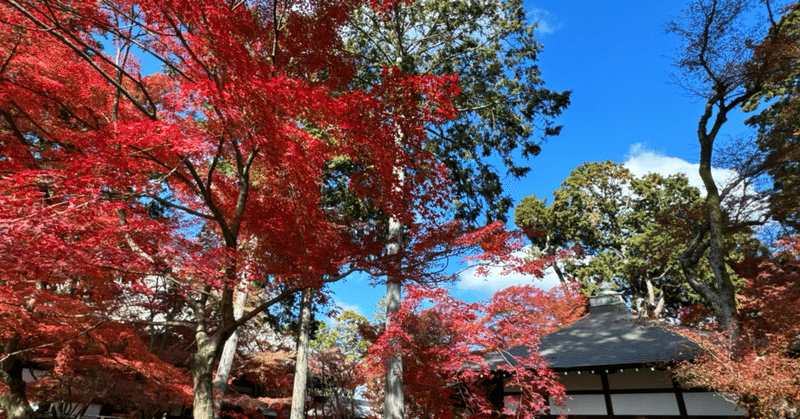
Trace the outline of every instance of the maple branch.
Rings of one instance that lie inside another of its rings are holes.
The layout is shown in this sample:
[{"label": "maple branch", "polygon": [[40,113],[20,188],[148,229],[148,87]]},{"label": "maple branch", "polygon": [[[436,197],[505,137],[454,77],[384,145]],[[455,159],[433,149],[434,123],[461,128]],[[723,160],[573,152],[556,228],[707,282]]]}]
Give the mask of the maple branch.
[{"label": "maple branch", "polygon": [[143,155],[150,161],[170,171],[162,177],[165,179],[173,174],[190,189],[196,195],[202,195],[201,191],[196,188],[193,182],[182,173],[176,170],[181,163],[185,164],[186,158],[182,156],[178,155],[181,160],[179,164],[174,167],[172,167],[154,156],[146,150],[133,146],[128,146],[133,150]]},{"label": "maple branch", "polygon": [[271,62],[274,66],[276,64],[278,43],[279,35],[278,23],[277,14],[277,7],[273,6],[272,10],[273,26],[273,40],[271,58]]},{"label": "maple branch", "polygon": [[[234,236],[238,236],[238,232],[241,224],[241,220],[246,206],[249,193],[249,188],[250,184],[249,177],[249,171],[252,164],[260,149],[255,148],[248,157],[248,158],[242,169],[242,172],[240,176],[240,190],[235,211],[233,220],[232,233]],[[238,150],[237,146],[237,166],[240,159],[240,154]]]},{"label": "maple branch", "polygon": [[310,287],[298,287],[296,288],[290,288],[283,291],[276,296],[269,300],[264,302],[251,311],[246,313],[240,318],[235,321],[230,327],[232,330],[241,326],[251,319],[285,298],[294,293]]},{"label": "maple branch", "polygon": [[33,347],[21,349],[13,352],[8,353],[4,353],[2,357],[0,357],[0,362],[3,362],[9,358],[19,355],[23,353],[30,352],[40,349],[48,347],[62,344],[69,341],[76,340],[80,335],[84,334],[88,336],[88,332],[98,327],[106,321],[104,319],[98,323],[81,332],[80,334],[67,338],[61,340],[43,344]]},{"label": "maple branch", "polygon": [[192,163],[189,159],[182,156],[180,156],[195,182],[200,189],[201,194],[203,201],[211,212],[213,216],[211,219],[217,222],[225,239],[227,247],[236,248],[236,236],[232,234],[232,232],[228,224],[223,211],[214,203],[212,194],[210,189],[206,189],[202,179]]},{"label": "maple branch", "polygon": [[[222,125],[230,139],[236,160],[238,173],[241,174],[243,169],[242,155],[239,146],[239,142],[236,140],[237,136],[235,131],[231,128],[235,126],[235,122],[231,121],[215,104],[212,108],[219,119],[227,122]],[[252,134],[248,131],[247,132],[252,142]],[[221,147],[217,152],[221,154]]]},{"label": "maple branch", "polygon": [[[115,78],[110,75],[99,66],[85,50],[92,51],[97,57],[113,66],[113,62],[105,58],[102,53],[93,48],[77,38],[64,28],[58,21],[54,20],[53,23],[56,27],[51,27],[37,18],[15,0],[7,0],[11,5],[30,20],[58,39],[90,65],[104,78],[110,83],[122,92],[123,95],[136,107],[150,119],[156,122],[157,118],[155,107],[147,93],[143,85],[124,70],[120,70],[136,84],[140,88],[147,98],[153,110],[147,109],[132,96]],[[83,47],[82,49],[77,46],[61,33],[55,30],[56,28],[65,33]]]},{"label": "maple branch", "polygon": [[[80,122],[86,127],[93,129],[99,129],[99,127],[91,124],[71,112],[67,105],[60,100],[50,96],[43,91],[38,91],[12,80],[2,78],[0,80],[24,89],[45,99],[53,102],[69,113],[71,117]],[[13,106],[28,119],[28,121],[37,127],[47,138],[50,141],[57,144],[74,150],[75,147],[58,141],[50,132],[43,127],[30,116],[16,101],[12,101]]]},{"label": "maple branch", "polygon": [[[240,318],[235,321],[231,326],[233,328],[237,328],[243,325],[248,321],[264,311],[273,305],[279,302],[290,295],[297,292],[312,288],[307,286],[301,287],[294,287],[284,290],[276,296],[264,302],[251,311],[246,313]],[[338,281],[355,272],[363,270],[356,268],[350,268],[344,272],[328,278],[322,281],[324,283],[330,283]]]},{"label": "maple branch", "polygon": [[[231,133],[228,134],[231,135],[231,140],[232,144],[237,167],[237,171],[240,176],[244,174],[244,164],[239,142],[235,138]],[[248,136],[249,134],[252,142],[252,136],[248,131]]]},{"label": "maple branch", "polygon": [[[87,332],[86,334],[89,338],[98,343],[105,349],[105,355],[119,365],[124,365],[117,358],[113,353],[106,342],[102,339],[97,339],[93,337]],[[88,405],[84,407],[84,411],[88,406]],[[79,418],[82,414],[78,416]]]},{"label": "maple branch", "polygon": [[21,35],[18,34],[17,39],[14,44],[10,51],[8,56],[4,61],[2,66],[0,66],[0,73],[4,73],[13,56],[15,55],[17,49],[21,42]]},{"label": "maple branch", "polygon": [[[138,246],[128,232],[124,232],[124,236],[128,245],[131,249],[133,251],[153,265],[156,265],[155,259]],[[126,226],[128,225],[124,210],[122,208],[118,208],[116,211],[119,221],[122,226]]]},{"label": "maple branch", "polygon": [[13,136],[18,139],[21,143],[25,145],[28,152],[29,158],[33,161],[35,161],[35,157],[33,156],[30,150],[30,145],[27,141],[24,134],[20,130],[16,122],[10,114],[4,109],[0,109],[0,115],[2,115],[11,128],[13,132]]},{"label": "maple branch", "polygon": [[323,281],[325,283],[329,283],[336,282],[348,276],[353,273],[358,272],[363,272],[363,269],[352,267],[349,268],[343,272],[333,276],[331,276]]},{"label": "maple branch", "polygon": [[[125,51],[121,60],[119,56],[120,54],[120,49],[118,46],[117,50],[115,60],[118,66],[124,66],[128,59],[130,51],[131,44],[126,41],[123,48],[121,48]],[[121,93],[118,89],[115,93],[112,113],[114,122],[117,122],[119,118],[118,114],[119,110],[120,94]],[[121,84],[123,75],[119,68],[116,69],[117,77],[117,81]]]},{"label": "maple branch", "polygon": [[211,164],[208,170],[206,184],[205,188],[210,189],[211,187],[213,175],[221,155],[224,142],[224,138],[220,138],[217,149]]},{"label": "maple branch", "polygon": [[232,5],[230,10],[233,11],[234,11],[242,5],[247,3],[247,0],[241,0],[236,3]]},{"label": "maple branch", "polygon": [[245,165],[244,174],[249,177],[250,168],[251,168],[254,161],[256,157],[259,153],[260,150],[257,146],[251,153],[248,157],[247,162],[246,160]]},{"label": "maple branch", "polygon": [[[168,59],[153,51],[151,47],[137,40],[133,34],[126,34],[114,28],[105,29],[117,36],[121,39],[134,45],[155,58],[165,65],[172,71],[191,82],[194,83],[194,79],[185,73]],[[132,12],[130,14],[115,6],[117,5],[107,2],[103,2],[103,4],[117,14],[125,16],[131,23],[131,26],[137,27],[146,33],[160,37],[171,36],[169,34],[156,31],[149,27],[144,23],[139,22],[136,15]],[[186,63],[181,56],[177,56],[178,60],[183,63]]]},{"label": "maple branch", "polygon": [[161,326],[180,327],[193,328],[196,324],[195,322],[178,320],[161,320],[163,321],[150,320],[132,319],[118,316],[100,315],[94,316],[109,321],[124,323],[140,324],[150,326]]},{"label": "maple branch", "polygon": [[133,194],[133,196],[147,198],[152,199],[162,204],[185,212],[189,214],[213,221],[217,221],[215,217],[211,215],[203,213],[173,202],[155,195],[141,194]]},{"label": "maple branch", "polygon": [[[158,1],[154,0],[154,2],[161,11],[165,19],[175,32],[175,35],[192,58],[197,64],[201,66],[208,76],[213,79],[214,75],[202,60],[201,61],[189,45],[175,21],[168,14],[165,8],[160,5]],[[185,22],[181,22],[182,26],[185,27],[191,34],[191,29],[189,25],[186,25]]]}]

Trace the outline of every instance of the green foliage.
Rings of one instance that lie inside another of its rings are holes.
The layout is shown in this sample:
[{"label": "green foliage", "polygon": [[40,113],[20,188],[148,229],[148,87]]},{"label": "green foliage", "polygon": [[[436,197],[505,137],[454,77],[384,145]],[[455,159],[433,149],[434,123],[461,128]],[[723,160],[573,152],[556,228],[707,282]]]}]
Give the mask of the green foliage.
[{"label": "green foliage", "polygon": [[565,272],[586,284],[586,292],[592,292],[595,283],[605,280],[613,280],[633,301],[634,305],[655,315],[661,312],[660,302],[662,298],[668,314],[687,303],[695,302],[696,297],[683,282],[678,257],[686,241],[692,238],[693,227],[702,222],[702,200],[698,189],[690,186],[686,177],[682,174],[665,177],[657,174],[649,174],[641,178],[634,177],[622,164],[607,162],[585,163],[572,171],[570,175],[554,193],[553,203],[549,206],[534,196],[526,197],[516,209],[515,223],[523,228],[535,248],[539,251],[546,245],[556,249],[565,249],[579,244],[583,258],[570,258],[564,265]]},{"label": "green foliage", "polygon": [[541,141],[560,132],[553,120],[569,104],[569,92],[555,92],[544,88],[536,62],[541,46],[534,36],[535,23],[528,23],[521,0],[475,0],[471,1],[422,0],[413,2],[401,2],[389,12],[379,12],[366,8],[356,11],[349,37],[349,47],[363,58],[357,77],[362,88],[377,82],[382,67],[397,66],[404,74],[458,74],[461,93],[455,100],[460,115],[454,120],[442,126],[429,126],[427,148],[448,166],[455,189],[453,207],[456,217],[473,222],[483,216],[487,222],[497,219],[503,220],[512,202],[503,192],[502,179],[491,161],[502,161],[508,174],[517,177],[525,175],[531,168],[517,165],[513,158],[534,156],[539,153]]},{"label": "green foliage", "polygon": [[362,338],[359,332],[359,325],[367,323],[367,318],[364,316],[347,309],[334,319],[336,321],[330,326],[324,323],[320,323],[315,339],[310,342],[310,346],[317,351],[321,352],[325,352],[337,349],[343,354],[348,361],[351,361],[362,358],[369,346],[369,342]]},{"label": "green foliage", "polygon": [[800,40],[800,5],[795,4],[786,11],[775,28],[755,50],[755,57],[752,66],[756,71],[750,73],[750,78],[764,82],[761,91],[746,104],[745,110],[756,111],[762,105],[766,105],[755,115],[748,119],[747,123],[758,129],[757,145],[763,158],[759,163],[773,180],[773,189],[769,199],[770,211],[773,219],[796,232],[800,227],[800,207],[797,203],[800,191],[800,138],[797,134],[800,130],[798,115],[800,115],[800,71],[798,71],[800,59],[796,46]]}]

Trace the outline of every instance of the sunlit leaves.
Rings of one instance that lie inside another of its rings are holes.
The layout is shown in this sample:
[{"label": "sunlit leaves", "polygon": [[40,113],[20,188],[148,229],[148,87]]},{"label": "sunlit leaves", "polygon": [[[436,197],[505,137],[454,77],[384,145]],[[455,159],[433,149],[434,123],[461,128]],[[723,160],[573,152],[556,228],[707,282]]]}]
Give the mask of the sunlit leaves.
[{"label": "sunlit leaves", "polygon": [[794,238],[779,243],[779,250],[772,257],[765,259],[751,259],[737,265],[737,272],[747,279],[747,284],[738,293],[739,311],[737,318],[741,330],[740,335],[733,338],[719,333],[684,333],[704,347],[706,354],[694,362],[686,364],[677,372],[679,377],[694,386],[708,387],[737,394],[740,405],[746,407],[752,416],[775,417],[794,417],[800,408],[800,386],[796,380],[800,371],[800,326],[797,321],[800,314],[800,248],[798,240]]},{"label": "sunlit leaves", "polygon": [[519,152],[524,158],[538,154],[542,140],[558,134],[560,129],[553,121],[569,103],[569,92],[556,92],[544,88],[536,62],[541,46],[533,36],[534,22],[528,22],[521,1],[479,1],[461,2],[424,0],[413,2],[391,2],[391,11],[362,8],[357,11],[347,34],[348,48],[360,54],[363,64],[357,72],[358,86],[369,86],[377,82],[384,66],[395,66],[404,74],[458,75],[461,92],[455,99],[457,118],[445,124],[427,127],[429,138],[424,147],[448,167],[455,194],[450,203],[455,216],[470,223],[503,220],[512,203],[502,190],[500,162],[511,176],[521,177],[530,170],[515,159]]},{"label": "sunlit leaves", "polygon": [[[431,417],[454,418],[462,411],[471,417],[488,417],[500,409],[487,396],[495,384],[490,378],[504,371],[512,385],[520,387],[521,397],[515,411],[505,411],[520,417],[539,416],[548,403],[545,393],[557,399],[563,395],[563,388],[535,351],[539,337],[572,323],[583,315],[585,299],[572,292],[565,294],[560,290],[545,292],[533,287],[514,287],[498,292],[487,304],[468,303],[455,299],[443,290],[435,290],[411,286],[396,317],[397,321],[381,334],[370,348],[364,366],[369,377],[381,377],[384,366],[382,361],[393,354],[395,341],[401,341],[407,411],[408,417],[419,418]],[[491,371],[484,361],[484,355],[511,348],[517,345],[528,345],[533,351],[526,356],[516,357],[506,353],[514,361],[497,371]],[[371,381],[370,391],[380,392],[380,384]]]}]

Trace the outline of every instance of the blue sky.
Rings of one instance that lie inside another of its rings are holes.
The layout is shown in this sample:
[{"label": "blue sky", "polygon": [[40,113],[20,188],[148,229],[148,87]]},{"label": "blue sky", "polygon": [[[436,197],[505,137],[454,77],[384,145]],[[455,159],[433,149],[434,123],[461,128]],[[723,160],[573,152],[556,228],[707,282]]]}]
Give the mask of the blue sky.
[{"label": "blue sky", "polygon": [[[678,38],[665,32],[665,23],[680,16],[685,2],[680,0],[620,1],[592,1],[560,0],[556,1],[525,1],[530,17],[540,22],[538,36],[544,47],[538,61],[545,85],[553,90],[572,90],[572,103],[558,121],[564,126],[562,134],[544,144],[540,155],[529,160],[534,170],[522,181],[506,179],[505,187],[516,203],[529,194],[548,198],[574,168],[585,162],[610,160],[626,164],[638,176],[652,171],[667,174],[683,171],[699,186],[697,166],[699,151],[696,135],[697,123],[703,104],[671,81]],[[467,274],[451,288],[454,295],[468,301],[485,300],[495,291],[514,284],[529,283],[548,289],[554,282],[552,276],[538,281],[532,278],[492,276],[487,278]],[[365,279],[355,277],[333,287],[337,304],[344,309],[352,309],[369,316],[385,290],[383,286],[369,287]],[[741,115],[734,115],[721,134],[721,139],[745,131]]]}]

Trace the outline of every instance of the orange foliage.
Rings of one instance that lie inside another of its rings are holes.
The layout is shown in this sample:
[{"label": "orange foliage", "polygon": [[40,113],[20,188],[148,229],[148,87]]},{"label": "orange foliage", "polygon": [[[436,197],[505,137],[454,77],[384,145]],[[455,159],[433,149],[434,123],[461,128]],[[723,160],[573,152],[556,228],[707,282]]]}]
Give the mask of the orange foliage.
[{"label": "orange foliage", "polygon": [[749,260],[748,266],[738,266],[740,274],[750,273],[747,286],[740,291],[738,320],[741,330],[740,335],[733,337],[716,332],[700,333],[683,332],[686,336],[699,343],[707,352],[692,363],[683,364],[677,376],[694,386],[714,389],[739,395],[741,405],[749,409],[751,415],[758,417],[795,417],[800,411],[800,344],[800,299],[800,238],[791,238],[780,243],[781,250],[765,261]]}]

